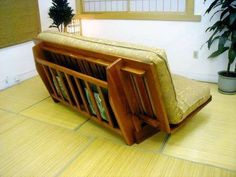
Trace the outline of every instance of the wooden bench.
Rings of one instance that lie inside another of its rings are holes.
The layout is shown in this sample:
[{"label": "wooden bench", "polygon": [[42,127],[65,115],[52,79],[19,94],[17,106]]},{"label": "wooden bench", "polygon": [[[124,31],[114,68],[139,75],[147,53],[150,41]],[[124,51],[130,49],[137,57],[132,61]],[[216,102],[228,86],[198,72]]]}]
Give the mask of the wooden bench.
[{"label": "wooden bench", "polygon": [[103,52],[86,50],[80,47],[76,48],[75,47],[44,40],[39,37],[33,49],[36,67],[39,74],[52,98],[56,102],[60,102],[68,106],[93,120],[99,124],[117,133],[123,137],[128,145],[141,142],[148,137],[161,130],[167,133],[171,133],[183,124],[210,101],[211,97],[206,100],[186,117],[181,123],[175,124],[170,124],[163,99],[160,83],[157,74],[156,68],[154,64],[141,61],[129,57],[107,54]]}]

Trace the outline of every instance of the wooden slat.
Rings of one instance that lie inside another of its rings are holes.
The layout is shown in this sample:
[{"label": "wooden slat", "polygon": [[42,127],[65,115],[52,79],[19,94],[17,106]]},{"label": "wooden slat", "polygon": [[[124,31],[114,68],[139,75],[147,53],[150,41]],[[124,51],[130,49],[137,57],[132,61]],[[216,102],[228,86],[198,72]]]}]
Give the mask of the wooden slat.
[{"label": "wooden slat", "polygon": [[59,54],[55,53],[55,54],[57,57],[59,61],[63,63],[63,66],[67,67],[71,66],[70,65],[67,60],[66,60],[62,54]]},{"label": "wooden slat", "polygon": [[79,111],[81,110],[79,101],[76,94],[74,87],[72,83],[69,75],[67,74],[65,74],[65,76],[71,91],[73,96],[76,103],[76,105]]},{"label": "wooden slat", "polygon": [[97,78],[102,79],[100,76],[94,63],[89,63],[91,69],[92,75],[93,76]]},{"label": "wooden slat", "polygon": [[76,61],[76,59],[74,59],[69,56],[66,56],[71,60],[73,67],[74,65],[74,70],[79,71],[80,71],[78,65]]},{"label": "wooden slat", "polygon": [[154,116],[153,113],[152,107],[149,96],[148,95],[146,86],[145,88],[145,83],[142,77],[134,77],[135,82],[138,88],[140,97],[141,97],[142,104],[144,107],[145,111],[148,116],[152,117]]},{"label": "wooden slat", "polygon": [[[136,77],[132,75],[128,73],[127,72],[128,76],[129,74],[130,80],[132,84],[131,84],[133,89],[132,89],[134,93],[136,100],[136,104],[135,104],[139,111],[135,113],[138,114],[143,114],[144,112],[144,106],[141,99],[141,93],[139,93],[139,90],[135,82],[134,77]],[[133,99],[131,98],[129,97],[129,99]]]},{"label": "wooden slat", "polygon": [[95,99],[93,92],[90,87],[88,83],[88,82],[85,81],[85,84],[89,94],[89,96],[91,100],[93,107],[95,110],[97,118],[101,121],[102,121],[102,116],[101,118],[100,112]]},{"label": "wooden slat", "polygon": [[150,117],[143,115],[139,115],[140,118],[145,122],[150,125],[154,127],[159,127],[160,123],[156,120]]},{"label": "wooden slat", "polygon": [[99,86],[103,88],[108,88],[107,84],[108,83],[99,79],[93,78],[95,77],[88,76],[85,74],[79,73],[70,69],[66,68],[65,67],[54,64],[39,58],[36,58],[36,60],[37,62],[42,64],[63,72],[69,74],[86,81],[90,81],[89,82]]},{"label": "wooden slat", "polygon": [[127,102],[123,88],[121,84],[120,68],[123,64],[123,63],[122,59],[118,59],[118,60],[111,64],[107,69],[107,78],[109,85],[108,92],[109,90],[109,100],[117,121],[120,128],[123,136],[126,141],[126,143],[130,145],[134,143],[135,143],[134,131],[134,127],[132,121],[131,114],[126,112],[129,112]]},{"label": "wooden slat", "polygon": [[137,114],[135,113],[139,112],[139,107],[137,105],[138,100],[134,90],[130,76],[130,74],[129,74],[125,72],[126,73],[120,73],[121,79],[121,84],[124,86],[126,86],[124,90],[127,100],[131,110],[132,114]]},{"label": "wooden slat", "polygon": [[91,69],[88,62],[87,62],[83,60],[81,61],[86,71],[85,75],[86,74],[90,76],[93,76]]},{"label": "wooden slat", "polygon": [[80,72],[85,73],[86,73],[86,69],[85,71],[83,64],[82,66],[81,60],[76,60],[77,63],[79,67],[80,71]]},{"label": "wooden slat", "polygon": [[121,71],[123,71],[133,74],[140,76],[143,76],[145,74],[145,70],[142,70],[134,68],[127,66],[123,66],[121,69]]},{"label": "wooden slat", "polygon": [[51,52],[50,52],[52,56],[55,63],[59,65],[62,65],[63,64],[61,60],[59,60],[57,55],[55,53]]},{"label": "wooden slat", "polygon": [[75,82],[78,89],[81,97],[84,105],[87,113],[91,115],[90,111],[89,110],[88,102],[87,102],[82,88],[77,78],[75,76],[74,78]]},{"label": "wooden slat", "polygon": [[56,91],[53,83],[52,82],[51,77],[50,79],[50,74],[49,74],[47,69],[46,66],[42,65],[43,69],[45,73],[49,83],[54,93],[53,93],[56,97],[57,95],[57,91]]},{"label": "wooden slat", "polygon": [[163,102],[163,98],[161,94],[161,90],[160,83],[157,77],[155,69],[157,69],[152,65],[151,64],[149,71],[150,72],[146,72],[146,77],[145,81],[147,85],[147,87],[149,91],[151,96],[150,99],[154,106],[155,106],[155,110],[157,114],[157,119],[160,123],[160,128],[161,130],[167,132],[165,133],[169,133],[171,132],[167,115],[165,107]]},{"label": "wooden slat", "polygon": [[98,71],[100,77],[104,80],[106,80],[106,71],[103,66],[96,65],[96,67]]},{"label": "wooden slat", "polygon": [[55,85],[56,83],[60,97],[65,101],[65,98],[64,98],[60,88],[60,86],[57,79],[55,75],[55,72],[52,70],[54,69],[52,69],[49,67],[48,67],[51,74],[53,78],[54,82]]},{"label": "wooden slat", "polygon": [[137,116],[133,115],[132,116],[132,121],[135,128],[136,132],[141,132],[142,130],[141,121],[139,121],[139,118]]},{"label": "wooden slat", "polygon": [[62,85],[63,88],[66,94],[68,100],[71,105],[73,105],[72,99],[70,97],[69,91],[64,82],[64,78],[63,80],[61,73],[62,74],[61,72],[57,71],[56,71],[61,81]]},{"label": "wooden slat", "polygon": [[98,92],[100,97],[102,101],[103,108],[105,109],[106,115],[108,119],[109,124],[113,127],[114,127],[114,124],[113,124],[111,115],[107,105],[107,103],[102,92],[101,88],[99,87],[97,87]]},{"label": "wooden slat", "polygon": [[81,55],[77,53],[75,55],[73,52],[69,52],[64,50],[62,51],[61,49],[53,48],[45,46],[41,47],[45,50],[53,52],[60,54],[66,55],[74,58],[79,60],[83,59],[90,62],[101,65],[106,67],[110,65],[112,63],[105,60],[98,58],[94,58]]}]

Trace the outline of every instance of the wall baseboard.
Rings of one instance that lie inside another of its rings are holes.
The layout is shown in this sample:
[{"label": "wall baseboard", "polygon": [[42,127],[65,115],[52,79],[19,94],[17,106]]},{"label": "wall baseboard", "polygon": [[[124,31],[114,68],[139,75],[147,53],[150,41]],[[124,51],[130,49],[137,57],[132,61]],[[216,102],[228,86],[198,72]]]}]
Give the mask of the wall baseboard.
[{"label": "wall baseboard", "polygon": [[196,73],[181,71],[173,71],[172,73],[184,76],[194,80],[200,81],[213,83],[217,83],[218,81],[218,75],[216,74],[208,74]]},{"label": "wall baseboard", "polygon": [[35,69],[24,73],[23,73],[13,76],[6,77],[5,79],[1,80],[0,81],[0,90],[2,90],[10,87],[17,84],[21,83],[21,82],[37,75],[37,71]]}]

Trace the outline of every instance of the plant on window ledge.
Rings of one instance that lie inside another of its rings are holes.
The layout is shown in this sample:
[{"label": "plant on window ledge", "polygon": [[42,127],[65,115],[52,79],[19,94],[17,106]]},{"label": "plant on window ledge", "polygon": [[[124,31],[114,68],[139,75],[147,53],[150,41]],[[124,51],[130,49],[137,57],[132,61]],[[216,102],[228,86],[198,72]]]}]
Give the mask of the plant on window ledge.
[{"label": "plant on window ledge", "polygon": [[57,28],[60,32],[64,31],[65,33],[67,25],[70,23],[74,15],[72,12],[73,12],[73,9],[70,7],[68,2],[66,1],[68,0],[52,0],[52,5],[54,5],[50,7],[48,14],[49,16],[53,21],[52,25],[49,26],[50,28],[53,27]]},{"label": "plant on window ledge", "polygon": [[[219,91],[230,94],[231,93],[236,93],[236,65],[234,71],[230,71],[231,66],[235,60],[236,56],[236,1],[234,0],[214,0],[210,5],[204,14],[208,14],[213,11],[214,12],[211,18],[212,19],[215,15],[219,16],[218,20],[211,26],[206,29],[206,32],[212,32],[212,34],[206,43],[208,44],[208,49],[210,49],[213,43],[213,42],[218,41],[218,46],[216,51],[211,54],[208,58],[213,58],[218,56],[227,51],[228,53],[228,63],[227,70],[225,71],[221,71],[217,74],[219,74],[218,87],[219,85]],[[206,0],[203,1],[206,2]]]}]

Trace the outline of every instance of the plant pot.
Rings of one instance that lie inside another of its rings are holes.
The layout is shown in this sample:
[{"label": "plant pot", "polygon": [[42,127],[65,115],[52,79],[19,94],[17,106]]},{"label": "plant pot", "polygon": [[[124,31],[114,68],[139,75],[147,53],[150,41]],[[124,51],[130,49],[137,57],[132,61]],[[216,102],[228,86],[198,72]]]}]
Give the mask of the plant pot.
[{"label": "plant pot", "polygon": [[220,93],[227,94],[236,94],[236,73],[234,72],[230,72],[229,76],[228,76],[226,71],[222,71],[218,72],[218,89]]}]

